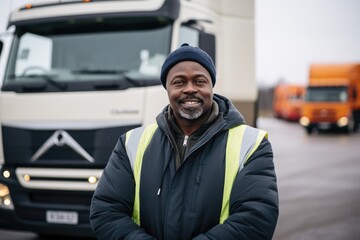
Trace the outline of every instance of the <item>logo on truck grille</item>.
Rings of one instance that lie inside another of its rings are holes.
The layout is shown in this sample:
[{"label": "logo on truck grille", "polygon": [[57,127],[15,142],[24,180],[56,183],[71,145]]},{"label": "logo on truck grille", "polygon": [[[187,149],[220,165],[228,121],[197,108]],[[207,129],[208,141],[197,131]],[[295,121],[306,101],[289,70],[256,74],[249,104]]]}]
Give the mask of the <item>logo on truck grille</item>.
[{"label": "logo on truck grille", "polygon": [[94,162],[94,159],[65,131],[63,130],[57,130],[54,134],[50,136],[50,137],[36,152],[31,158],[31,161],[35,161],[37,160],[52,147],[54,146],[58,146],[59,147],[65,145],[71,148],[80,155],[90,162]]}]

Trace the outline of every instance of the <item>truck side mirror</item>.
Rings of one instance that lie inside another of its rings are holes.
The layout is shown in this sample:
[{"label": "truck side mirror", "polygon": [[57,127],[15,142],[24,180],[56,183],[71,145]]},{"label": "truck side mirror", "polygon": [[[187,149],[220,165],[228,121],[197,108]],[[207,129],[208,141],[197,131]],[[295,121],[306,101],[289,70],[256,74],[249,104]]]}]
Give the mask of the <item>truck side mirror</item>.
[{"label": "truck side mirror", "polygon": [[216,57],[216,44],[215,35],[201,31],[200,30],[199,41],[199,47],[209,54],[211,58],[212,58],[215,65],[216,65],[216,61],[215,63]]},{"label": "truck side mirror", "polygon": [[0,39],[0,57],[2,52],[3,47],[3,43]]}]

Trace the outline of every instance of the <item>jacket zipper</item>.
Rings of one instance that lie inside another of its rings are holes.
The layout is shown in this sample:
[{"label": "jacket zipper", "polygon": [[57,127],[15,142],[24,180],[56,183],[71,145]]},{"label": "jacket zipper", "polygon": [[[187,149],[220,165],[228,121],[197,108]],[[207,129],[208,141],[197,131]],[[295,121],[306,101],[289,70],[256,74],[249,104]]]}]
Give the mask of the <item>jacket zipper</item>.
[{"label": "jacket zipper", "polygon": [[185,135],[183,143],[183,147],[187,147],[187,144],[189,137],[188,135]]},{"label": "jacket zipper", "polygon": [[[212,134],[207,134],[207,138],[206,136],[201,142],[197,144],[190,150],[193,150],[189,152],[188,151],[187,156],[184,156],[184,160],[193,152],[199,148],[209,139],[227,124],[223,123],[222,124],[214,125],[214,128],[211,129]],[[183,213],[181,213],[180,220],[181,218],[180,231],[180,237],[182,240],[183,222],[182,224],[183,217]],[[170,139],[170,142],[174,149],[173,140],[170,136],[167,131],[164,131],[165,135]],[[187,146],[187,144],[189,136],[186,135],[183,142],[183,145]],[[161,185],[159,190],[158,188],[157,196],[158,194],[158,197],[161,193]],[[165,216],[167,216],[168,209],[167,208],[167,203],[166,205]],[[165,229],[163,234],[166,236],[167,234]],[[166,218],[164,223],[166,226],[165,222],[166,222]],[[168,194],[167,199],[169,196]],[[187,186],[184,187],[187,188]],[[168,130],[170,129],[165,129]]]},{"label": "jacket zipper", "polygon": [[[184,154],[184,162],[188,156],[192,153],[198,149],[205,143],[221,129],[225,126],[225,123],[214,126],[215,127],[211,129],[211,134],[206,133],[206,137],[205,137],[195,145],[191,148],[189,152],[187,152],[186,157]],[[186,139],[186,144],[187,144],[187,140],[189,139]],[[185,138],[184,141],[185,143]],[[186,136],[184,137],[186,138]]]}]

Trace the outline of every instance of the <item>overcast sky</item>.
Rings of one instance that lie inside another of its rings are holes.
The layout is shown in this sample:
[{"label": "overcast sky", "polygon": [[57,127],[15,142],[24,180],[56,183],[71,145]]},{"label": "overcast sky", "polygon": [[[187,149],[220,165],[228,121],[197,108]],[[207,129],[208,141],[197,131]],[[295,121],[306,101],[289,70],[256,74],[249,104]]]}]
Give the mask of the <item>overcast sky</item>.
[{"label": "overcast sky", "polygon": [[[256,74],[259,85],[271,86],[276,84],[280,80],[292,83],[306,84],[309,65],[312,63],[329,63],[360,62],[360,0],[255,0],[256,58]],[[0,0],[0,32],[4,31],[6,25],[7,17],[9,8],[17,7],[19,4],[23,4],[32,0]]]},{"label": "overcast sky", "polygon": [[307,80],[309,65],[312,63],[337,63],[360,62],[360,0],[256,0],[256,71],[257,79],[260,85],[272,85],[277,83],[281,79],[291,83],[306,84]]}]

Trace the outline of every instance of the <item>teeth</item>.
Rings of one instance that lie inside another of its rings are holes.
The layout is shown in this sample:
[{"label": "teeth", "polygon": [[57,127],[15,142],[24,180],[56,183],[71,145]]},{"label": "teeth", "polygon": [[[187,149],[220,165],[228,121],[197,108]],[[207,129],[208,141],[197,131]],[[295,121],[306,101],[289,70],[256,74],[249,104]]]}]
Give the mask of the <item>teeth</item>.
[{"label": "teeth", "polygon": [[185,103],[189,105],[193,105],[199,103],[196,101],[185,101]]},{"label": "teeth", "polygon": [[191,105],[195,104],[195,102],[186,102]]}]

